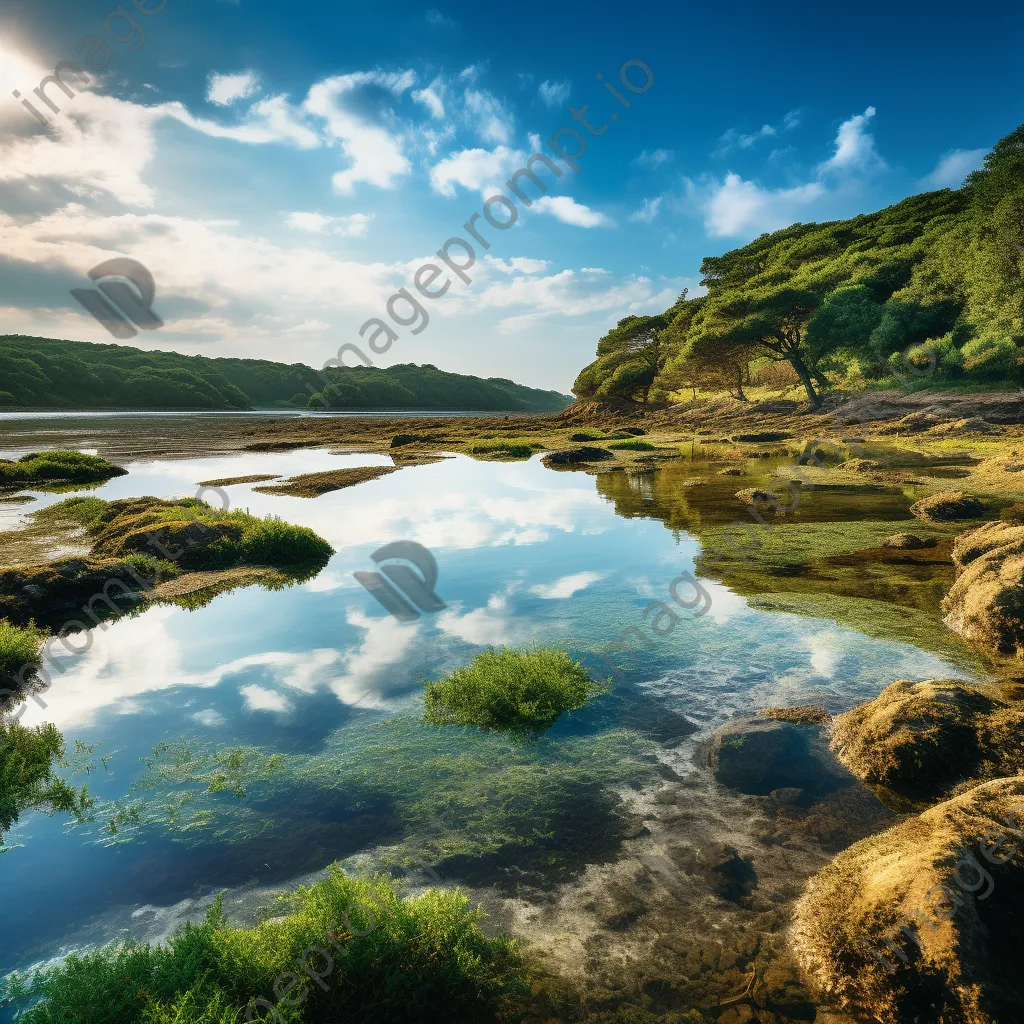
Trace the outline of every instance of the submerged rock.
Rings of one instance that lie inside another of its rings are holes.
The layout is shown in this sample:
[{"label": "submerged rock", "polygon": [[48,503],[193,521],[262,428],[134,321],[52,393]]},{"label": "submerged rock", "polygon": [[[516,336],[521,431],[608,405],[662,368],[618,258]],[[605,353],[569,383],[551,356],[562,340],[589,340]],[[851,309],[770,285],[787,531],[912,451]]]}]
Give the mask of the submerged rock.
[{"label": "submerged rock", "polygon": [[614,453],[603,448],[584,446],[578,448],[556,451],[550,453],[541,460],[548,465],[569,465],[609,460],[615,458]]},{"label": "submerged rock", "polygon": [[1019,658],[1024,657],[1024,526],[1005,522],[992,522],[962,535],[954,544],[953,557],[958,576],[942,605],[947,625],[962,636],[1001,654]]},{"label": "submerged rock", "polygon": [[1019,817],[1024,810],[1024,778],[989,781],[847,849],[813,879],[795,907],[794,950],[808,978],[817,986],[826,1001],[886,1024],[926,1021],[947,1024],[1017,1024],[1024,997],[1024,978],[1018,966],[1024,949],[1019,921],[1024,907],[1024,865],[1018,847],[1024,834]]},{"label": "submerged rock", "polygon": [[977,498],[955,491],[943,491],[928,496],[914,503],[910,508],[911,513],[920,518],[928,520],[947,521],[980,518],[986,515],[986,506]]},{"label": "submerged rock", "polygon": [[887,687],[878,697],[835,718],[831,743],[840,760],[855,776],[870,784],[882,786],[905,799],[914,801],[938,799],[964,780],[1015,772],[1022,762],[1013,745],[1006,749],[1001,741],[1006,732],[1007,718],[1024,724],[1024,713],[957,680],[932,680],[917,682],[900,680]]},{"label": "submerged rock", "polygon": [[730,788],[752,795],[767,795],[779,789],[796,788],[811,794],[824,793],[852,781],[829,751],[820,727],[759,716],[750,716],[729,721],[715,733],[710,745],[710,764],[717,780]]}]

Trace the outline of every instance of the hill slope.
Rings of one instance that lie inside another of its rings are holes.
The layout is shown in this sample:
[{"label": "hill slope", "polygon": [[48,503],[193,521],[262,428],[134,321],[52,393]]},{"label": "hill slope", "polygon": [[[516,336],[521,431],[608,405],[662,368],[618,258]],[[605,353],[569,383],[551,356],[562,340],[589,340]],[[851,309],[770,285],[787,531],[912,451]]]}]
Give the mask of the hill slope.
[{"label": "hill slope", "polygon": [[[302,363],[288,364],[252,359],[212,358],[161,351],[147,351],[116,344],[97,344],[9,335],[0,337],[0,408],[243,410],[253,408],[334,408],[556,412],[566,407],[572,399],[553,391],[536,390],[502,378],[482,378],[445,372],[431,365],[400,364],[386,369],[360,366],[325,371],[330,384],[316,371]],[[310,395],[328,388],[320,401]]]},{"label": "hill slope", "polygon": [[820,404],[820,391],[832,387],[855,389],[876,383],[999,385],[1024,383],[1024,129],[1023,125],[994,146],[982,169],[970,175],[962,188],[921,194],[875,213],[823,224],[795,224],[719,256],[704,259],[701,270],[708,294],[690,299],[685,293],[664,315],[626,318],[598,342],[597,359],[581,372],[573,388],[579,397],[662,402],[680,390],[732,391],[742,399],[746,383],[803,387],[812,406]]}]

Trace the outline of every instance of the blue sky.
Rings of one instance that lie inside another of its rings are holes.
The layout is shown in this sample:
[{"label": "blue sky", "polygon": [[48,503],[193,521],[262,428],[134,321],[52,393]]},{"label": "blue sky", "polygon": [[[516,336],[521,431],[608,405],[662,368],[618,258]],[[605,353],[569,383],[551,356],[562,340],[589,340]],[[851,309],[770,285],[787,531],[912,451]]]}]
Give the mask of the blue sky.
[{"label": "blue sky", "polygon": [[[136,25],[115,14],[111,0],[8,0],[0,9],[0,331],[95,341],[113,340],[69,295],[95,265],[118,254],[140,260],[154,275],[162,330],[140,333],[131,345],[322,364],[345,342],[359,342],[360,324],[385,314],[388,299],[454,234],[535,150],[547,153],[565,173],[506,231],[489,228],[469,285],[455,277],[443,298],[422,302],[430,322],[419,334],[392,324],[398,337],[376,363],[419,362],[566,391],[606,328],[626,314],[662,311],[683,288],[698,289],[700,260],[791,222],[833,219],[873,210],[928,188],[957,187],[992,143],[1024,121],[1019,43],[1024,17],[1017,5],[988,4],[982,13],[944,2],[835,5],[803,2],[684,6],[559,3],[483,7],[470,3],[288,4],[266,0],[138,0],[124,4]],[[55,114],[31,92],[58,61],[95,62],[88,84],[68,77],[75,98],[49,87]],[[577,175],[544,145],[562,125],[577,128],[588,143]],[[627,60],[646,63],[654,83],[641,94],[626,91],[618,72]],[[593,137],[568,112],[586,105],[593,128],[607,130]],[[37,122],[11,91],[31,99],[49,125]],[[630,101],[628,110],[604,88],[607,82]]]}]

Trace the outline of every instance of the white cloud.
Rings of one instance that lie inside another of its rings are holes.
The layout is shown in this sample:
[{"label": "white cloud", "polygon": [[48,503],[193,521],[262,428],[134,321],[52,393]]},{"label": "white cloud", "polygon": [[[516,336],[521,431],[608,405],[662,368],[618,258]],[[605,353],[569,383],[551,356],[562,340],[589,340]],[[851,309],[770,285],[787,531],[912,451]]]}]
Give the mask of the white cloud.
[{"label": "white cloud", "polygon": [[341,216],[329,216],[313,212],[296,211],[288,214],[285,220],[286,226],[311,233],[328,233],[336,235],[352,237],[365,237],[373,215],[358,213]]},{"label": "white cloud", "polygon": [[278,692],[255,684],[250,684],[240,688],[239,692],[245,699],[247,705],[250,710],[257,710],[281,712],[286,712],[292,710],[292,704],[288,699]]},{"label": "white cloud", "polygon": [[826,195],[825,186],[818,181],[791,188],[768,190],[741,178],[738,174],[729,173],[723,184],[714,188],[711,196],[705,205],[705,228],[712,237],[754,234],[776,230],[797,220],[799,210]]},{"label": "white cloud", "polygon": [[595,211],[567,196],[544,196],[536,200],[530,210],[550,215],[566,224],[586,228],[613,226],[613,221],[603,213]]},{"label": "white cloud", "polygon": [[436,620],[438,628],[452,636],[474,645],[511,645],[526,639],[528,631],[525,623],[517,623],[507,613],[507,598],[503,595],[492,595],[485,607],[462,614],[459,605],[448,608],[439,614]]},{"label": "white cloud", "polygon": [[547,269],[550,265],[550,261],[523,257],[513,257],[506,261],[490,255],[484,257],[484,263],[503,274],[512,274],[516,272],[527,274],[535,274]]},{"label": "white cloud", "polygon": [[468,117],[482,141],[498,144],[507,144],[513,135],[514,117],[493,94],[485,90],[466,88],[464,95],[464,102]]},{"label": "white cloud", "polygon": [[413,99],[426,107],[433,118],[438,119],[445,118],[445,108],[441,93],[441,87],[439,81],[435,81],[431,86],[416,90],[411,93]]},{"label": "white cloud", "polygon": [[661,195],[652,199],[645,199],[641,207],[628,217],[632,221],[636,221],[646,223],[651,223],[657,215],[664,199]]},{"label": "white cloud", "polygon": [[652,151],[644,150],[634,159],[633,163],[638,166],[654,169],[669,161],[674,155],[674,151],[663,149],[657,149]]},{"label": "white cloud", "polygon": [[225,74],[211,73],[209,77],[206,97],[207,101],[220,106],[228,106],[237,100],[246,98],[254,94],[258,88],[258,75],[251,70],[237,74]]},{"label": "white cloud", "polygon": [[206,727],[211,728],[218,727],[226,724],[226,719],[224,715],[213,709],[206,709],[192,714],[191,717],[200,724]]},{"label": "white cloud", "polygon": [[835,142],[835,151],[832,157],[819,166],[819,172],[863,170],[874,168],[884,168],[884,162],[875,149],[874,136],[867,130],[869,123],[876,115],[875,106],[868,106],[863,114],[854,115],[840,125]]},{"label": "white cloud", "polygon": [[353,107],[353,102],[359,93],[370,87],[382,89],[399,98],[415,84],[415,75],[410,71],[388,73],[378,71],[358,72],[328,78],[312,86],[303,104],[304,111],[324,119],[329,136],[338,142],[344,154],[351,162],[351,166],[333,176],[332,182],[335,189],[342,194],[351,194],[357,184],[364,182],[382,188],[394,188],[397,179],[409,173],[411,166],[403,151],[402,140],[381,124],[372,122]]},{"label": "white cloud", "polygon": [[545,104],[550,108],[562,105],[569,99],[571,87],[570,81],[554,82],[545,80],[538,88],[538,94]]},{"label": "white cloud", "polygon": [[453,28],[458,27],[458,22],[451,18],[446,16],[436,9],[431,8],[426,12],[425,19],[431,26],[438,27]]},{"label": "white cloud", "polygon": [[737,149],[752,149],[757,143],[766,138],[773,138],[784,132],[793,130],[800,124],[801,110],[799,108],[788,111],[784,117],[781,125],[777,126],[767,123],[763,124],[761,128],[751,133],[745,134],[734,128],[730,128],[720,137],[712,155],[716,157],[726,156]]},{"label": "white cloud", "polygon": [[456,194],[455,184],[489,195],[504,188],[504,184],[514,171],[525,164],[526,157],[523,152],[500,145],[492,150],[480,148],[466,149],[451,154],[437,163],[430,171],[431,184],[434,190],[443,195],[452,196]]},{"label": "white cloud", "polygon": [[529,591],[542,599],[566,599],[587,588],[592,584],[602,579],[605,574],[593,572],[582,572],[562,577],[550,584],[532,586]]},{"label": "white cloud", "polygon": [[981,167],[989,150],[983,149],[968,150],[956,149],[943,154],[934,170],[921,180],[921,185],[927,189],[959,188],[968,174]]}]

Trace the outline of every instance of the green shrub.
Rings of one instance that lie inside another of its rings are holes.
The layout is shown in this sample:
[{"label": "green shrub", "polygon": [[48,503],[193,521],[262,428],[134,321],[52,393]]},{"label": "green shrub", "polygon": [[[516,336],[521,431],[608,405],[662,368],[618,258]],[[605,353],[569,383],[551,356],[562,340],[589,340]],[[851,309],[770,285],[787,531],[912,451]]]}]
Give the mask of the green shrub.
[{"label": "green shrub", "polygon": [[1006,336],[990,331],[965,344],[961,352],[963,360],[964,371],[971,377],[978,380],[1008,380],[1015,375],[1017,368],[1018,349],[1013,340]]},{"label": "green shrub", "polygon": [[[328,1022],[383,1021],[398,1024],[435,1020],[482,1021],[492,1019],[502,998],[525,991],[525,972],[515,944],[504,938],[487,938],[480,929],[481,912],[471,909],[462,891],[433,890],[415,898],[401,898],[387,879],[354,880],[335,866],[325,880],[281,898],[292,912],[250,928],[225,927],[219,899],[201,924],[184,926],[165,946],[130,943],[109,945],[94,953],[70,955],[61,965],[10,980],[8,996],[17,1001],[43,997],[20,1018],[22,1024],[239,1024],[245,1021]],[[326,992],[314,982],[309,973],[322,974]],[[321,954],[308,952],[314,945],[326,950],[334,964]],[[287,998],[277,1000],[274,984]]]},{"label": "green shrub", "polygon": [[579,709],[591,696],[603,691],[589,676],[585,668],[562,651],[546,649],[520,651],[504,648],[478,654],[469,666],[457,669],[442,680],[426,683],[424,721],[435,726],[450,725],[475,726],[485,730],[506,732],[518,738],[533,736],[551,727],[563,712]]},{"label": "green shrub", "polygon": [[0,460],[0,484],[21,485],[35,483],[95,483],[104,481],[116,476],[126,475],[127,471],[103,458],[71,450],[55,450],[27,454],[14,461]]},{"label": "green shrub", "polygon": [[41,645],[48,635],[46,631],[38,628],[33,623],[23,626],[15,625],[5,619],[0,619],[0,688],[12,689],[11,682],[19,686],[24,685],[18,682],[18,674],[26,663],[37,667],[40,662],[40,653]]},{"label": "green shrub", "polygon": [[646,451],[653,450],[657,447],[651,443],[638,438],[633,438],[624,440],[616,441],[607,445],[608,449],[619,450],[623,450]]},{"label": "green shrub", "polygon": [[465,447],[467,452],[474,455],[485,455],[498,458],[527,459],[533,455],[535,446],[530,442],[519,439],[498,439],[496,440],[484,440],[472,442]]}]

